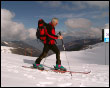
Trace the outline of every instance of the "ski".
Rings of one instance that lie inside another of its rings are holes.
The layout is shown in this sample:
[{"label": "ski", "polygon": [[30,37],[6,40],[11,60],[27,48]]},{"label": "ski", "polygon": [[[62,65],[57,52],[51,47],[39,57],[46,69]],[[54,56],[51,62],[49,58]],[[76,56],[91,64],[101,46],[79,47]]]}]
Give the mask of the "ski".
[{"label": "ski", "polygon": [[[92,71],[86,71],[88,72],[84,71],[86,72],[80,72],[76,71],[78,72],[74,71],[65,71],[52,69],[50,70],[44,70],[46,69],[42,70],[38,69],[36,70],[44,71],[48,71],[46,72],[52,71],[58,73],[67,73],[65,72],[72,73],[77,73],[84,74],[88,74]],[[35,69],[37,68],[35,68],[32,66],[28,67],[30,66],[21,66],[25,68]]]}]

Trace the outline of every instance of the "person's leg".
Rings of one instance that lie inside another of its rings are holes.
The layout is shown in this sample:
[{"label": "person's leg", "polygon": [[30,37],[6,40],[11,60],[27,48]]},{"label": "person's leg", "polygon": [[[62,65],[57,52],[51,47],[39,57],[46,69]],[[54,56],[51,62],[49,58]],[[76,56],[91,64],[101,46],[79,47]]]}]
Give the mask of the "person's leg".
[{"label": "person's leg", "polygon": [[55,69],[58,70],[59,69],[65,71],[66,71],[66,67],[65,69],[61,64],[60,56],[60,52],[57,46],[56,45],[52,45],[51,50],[52,50],[56,53],[56,57],[57,61],[56,59],[56,65]]},{"label": "person's leg", "polygon": [[57,46],[54,44],[55,45],[51,45],[51,49],[55,54],[56,52],[56,64],[61,65],[60,54],[60,52]]},{"label": "person's leg", "polygon": [[40,58],[37,58],[35,62],[36,64],[40,64],[41,60],[45,57],[46,57],[47,53],[48,53],[49,49],[48,45],[44,44],[43,52],[42,53],[39,57]]}]

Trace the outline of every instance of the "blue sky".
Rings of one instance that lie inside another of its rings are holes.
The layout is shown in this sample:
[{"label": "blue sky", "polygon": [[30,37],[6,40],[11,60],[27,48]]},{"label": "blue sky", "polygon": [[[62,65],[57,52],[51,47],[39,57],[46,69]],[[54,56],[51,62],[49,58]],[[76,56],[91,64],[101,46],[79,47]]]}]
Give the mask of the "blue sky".
[{"label": "blue sky", "polygon": [[[92,16],[103,14],[104,12],[108,12],[110,10],[107,8],[103,8],[101,9],[97,7],[91,7],[83,9],[73,10],[69,10],[63,9],[59,7],[54,7],[53,5],[53,7],[48,5],[48,6],[43,5],[48,2],[42,2],[42,3],[35,1],[2,1],[1,6],[1,8],[4,8],[9,10],[15,13],[15,17],[12,19],[19,22],[23,22],[27,28],[32,27],[36,28],[34,27],[36,27],[36,23],[39,18],[41,18],[38,16],[50,16],[52,17],[52,15],[68,14],[74,14],[78,15],[83,14],[87,14],[81,17],[86,18],[87,18],[91,20],[94,24],[94,21],[97,23],[92,25],[98,26],[103,25],[108,22],[108,16],[106,17],[98,18],[94,19],[96,18],[92,18]],[[65,22],[62,22],[66,20],[66,16],[65,18],[59,18],[59,26],[58,24],[59,28],[61,24]],[[73,7],[71,6],[76,7],[71,4],[71,2],[64,2],[63,0],[62,4],[66,5],[66,4],[71,7]],[[51,18],[41,17],[47,22],[48,22],[52,19]],[[79,2],[78,0],[77,2]],[[89,17],[88,15],[89,13]]]},{"label": "blue sky", "polygon": [[51,21],[52,17],[56,17],[59,18],[59,23],[56,29],[64,31],[67,31],[68,28],[71,27],[70,25],[66,24],[68,19],[77,19],[82,18],[91,22],[92,27],[100,27],[104,26],[104,25],[109,23],[109,2],[105,1],[2,1],[1,4],[1,9],[5,9],[10,11],[10,12],[15,14],[15,16],[11,19],[14,21],[19,23],[23,23],[25,27],[25,28],[29,29],[30,28],[35,28],[37,27],[37,23],[38,19],[43,18],[47,23]]}]

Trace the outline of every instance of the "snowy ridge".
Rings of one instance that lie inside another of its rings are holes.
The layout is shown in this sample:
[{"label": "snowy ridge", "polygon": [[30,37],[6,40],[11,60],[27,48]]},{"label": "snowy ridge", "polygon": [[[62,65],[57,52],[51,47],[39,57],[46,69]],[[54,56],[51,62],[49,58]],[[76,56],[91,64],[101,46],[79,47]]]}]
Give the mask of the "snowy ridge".
[{"label": "snowy ridge", "polygon": [[4,41],[5,44],[8,45],[8,43]]},{"label": "snowy ridge", "polygon": [[4,53],[11,53],[11,50],[9,49],[13,49],[13,47],[1,46],[1,52]]},{"label": "snowy ridge", "polygon": [[[32,51],[32,56],[36,57],[39,56],[39,55],[41,51],[38,49],[34,47],[29,45],[22,41],[1,41],[1,48],[3,46],[12,47],[14,48],[11,48],[12,53],[15,54],[24,55],[25,50],[26,52],[26,53],[29,57],[31,54],[31,49]],[[7,48],[6,47],[6,49],[7,49]],[[2,48],[2,50],[3,50],[3,49]],[[6,52],[6,51],[5,50],[5,52]]]},{"label": "snowy ridge", "polygon": [[[71,71],[90,71],[91,69],[91,73],[89,74],[73,74],[71,80],[71,75],[68,73],[60,74],[62,73],[49,72],[41,71],[34,69],[23,68],[22,66],[32,66],[32,65],[36,59],[36,57],[23,56],[21,55],[14,54],[2,52],[1,55],[1,86],[4,87],[109,87],[109,66],[107,65],[103,65],[97,64],[95,63],[99,63],[95,61],[100,61],[95,57],[93,59],[93,55],[95,56],[95,55],[98,56],[95,52],[96,52],[101,49],[103,49],[102,46],[98,47],[97,45],[96,48],[94,48],[91,50],[76,51],[66,52],[70,65]],[[43,66],[44,66],[44,68],[48,70],[51,68],[53,68],[53,64],[54,66],[56,62],[56,55],[54,54],[46,58],[46,60]],[[65,57],[65,51],[61,52],[61,57],[62,65],[68,69],[69,71],[69,69],[66,58]],[[41,63],[42,65],[45,59],[43,59]],[[94,65],[91,61],[94,60]],[[92,56],[92,60],[91,59]]]}]

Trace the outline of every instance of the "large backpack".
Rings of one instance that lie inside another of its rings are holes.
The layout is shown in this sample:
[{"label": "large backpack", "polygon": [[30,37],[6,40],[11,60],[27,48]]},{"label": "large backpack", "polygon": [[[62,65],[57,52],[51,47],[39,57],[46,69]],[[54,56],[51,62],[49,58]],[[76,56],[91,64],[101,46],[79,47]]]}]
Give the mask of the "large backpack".
[{"label": "large backpack", "polygon": [[44,20],[42,19],[41,18],[38,22],[38,26],[36,34],[37,39],[41,40],[42,41],[46,40],[46,33],[45,35],[46,24]]}]

